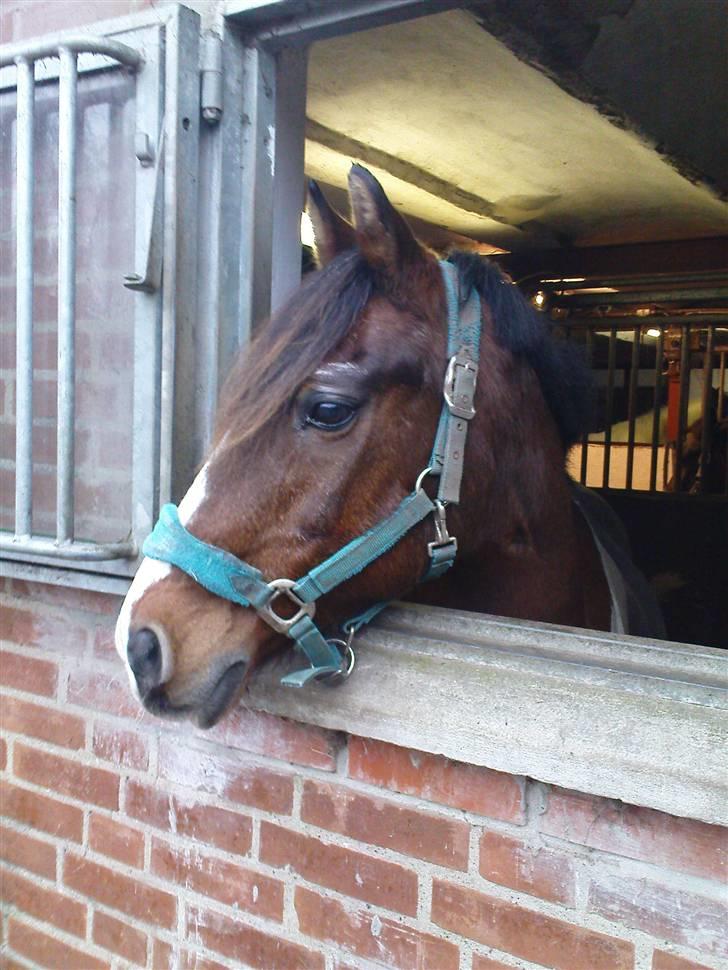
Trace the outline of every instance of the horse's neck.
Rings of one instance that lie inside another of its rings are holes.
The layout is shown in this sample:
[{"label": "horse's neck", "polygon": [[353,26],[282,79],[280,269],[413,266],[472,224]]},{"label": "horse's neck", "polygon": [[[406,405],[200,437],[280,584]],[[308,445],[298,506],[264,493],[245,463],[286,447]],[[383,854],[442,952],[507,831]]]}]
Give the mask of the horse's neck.
[{"label": "horse's neck", "polygon": [[564,456],[558,433],[538,387],[531,380],[521,384],[521,397],[510,414],[492,412],[491,425],[473,442],[475,455],[493,455],[492,440],[500,440],[495,460],[481,478],[472,475],[457,523],[464,555],[441,580],[421,587],[416,596],[419,601],[456,608],[563,624],[609,629],[609,595],[600,563],[589,529],[572,501],[570,485],[564,470]]}]

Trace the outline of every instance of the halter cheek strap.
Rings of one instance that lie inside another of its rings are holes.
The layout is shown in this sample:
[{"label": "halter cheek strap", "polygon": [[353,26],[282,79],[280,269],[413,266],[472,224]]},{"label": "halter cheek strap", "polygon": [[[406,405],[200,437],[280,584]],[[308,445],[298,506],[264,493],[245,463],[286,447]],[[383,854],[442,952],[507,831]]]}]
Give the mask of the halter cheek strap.
[{"label": "halter cheek strap", "polygon": [[[468,424],[474,415],[474,396],[478,365],[481,319],[481,301],[474,287],[461,302],[457,270],[451,263],[441,262],[448,309],[448,363],[443,390],[444,403],[429,465],[418,478],[414,491],[402,501],[392,514],[356,538],[298,580],[278,579],[266,583],[260,570],[220,548],[206,543],[193,535],[180,522],[176,505],[163,506],[158,522],[143,546],[143,555],[175,565],[212,593],[254,611],[273,629],[288,636],[307,657],[311,666],[285,676],[281,683],[301,687],[314,678],[339,683],[353,670],[354,657],[351,648],[352,635],[388,605],[388,601],[377,603],[342,625],[347,641],[326,639],[313,621],[316,600],[366,568],[395,545],[410,530],[432,513],[435,527],[435,539],[427,545],[431,561],[422,581],[440,577],[452,566],[457,550],[457,540],[447,532],[446,506],[458,502]],[[421,486],[427,474],[439,477],[438,497],[431,499]],[[287,616],[275,608],[280,599],[288,600]]]}]

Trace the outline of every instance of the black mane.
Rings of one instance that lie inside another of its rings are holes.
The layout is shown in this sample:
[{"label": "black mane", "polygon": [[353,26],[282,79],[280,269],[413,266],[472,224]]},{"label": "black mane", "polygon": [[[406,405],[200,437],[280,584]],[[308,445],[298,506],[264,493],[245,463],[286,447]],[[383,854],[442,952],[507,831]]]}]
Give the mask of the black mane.
[{"label": "black mane", "polygon": [[[246,353],[242,354],[227,381],[218,421],[216,441],[224,437],[229,443],[252,438],[282,412],[299,386],[351,330],[376,287],[375,277],[361,254],[354,249],[341,254],[325,268],[306,277],[300,289],[271,317]],[[569,342],[555,340],[549,322],[536,312],[496,265],[476,255],[457,252],[449,256],[467,286],[474,285],[490,309],[498,342],[526,360],[538,377],[547,403],[556,421],[564,446],[568,448],[589,428],[592,405],[592,377],[578,347]]]},{"label": "black mane", "polygon": [[533,308],[497,265],[477,255],[457,252],[448,258],[457,268],[466,287],[474,286],[489,308],[498,342],[514,354],[524,358],[537,375],[547,404],[557,424],[563,444],[567,449],[591,428],[594,398],[593,377],[579,345],[555,338],[551,322]]}]

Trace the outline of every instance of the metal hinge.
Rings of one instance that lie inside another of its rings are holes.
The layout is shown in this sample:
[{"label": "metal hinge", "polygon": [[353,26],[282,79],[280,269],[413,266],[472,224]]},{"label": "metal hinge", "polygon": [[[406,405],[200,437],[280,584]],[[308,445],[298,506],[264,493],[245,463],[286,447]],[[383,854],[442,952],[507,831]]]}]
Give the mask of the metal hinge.
[{"label": "metal hinge", "polygon": [[150,215],[144,264],[140,271],[124,275],[124,286],[130,290],[153,293],[161,287],[163,252],[163,210],[164,188],[164,122],[163,120],[156,155],[156,166],[152,207]]},{"label": "metal hinge", "polygon": [[200,94],[202,118],[209,124],[216,124],[221,120],[223,109],[223,47],[222,38],[213,31],[207,31],[203,37],[200,75],[201,79],[201,89]]}]

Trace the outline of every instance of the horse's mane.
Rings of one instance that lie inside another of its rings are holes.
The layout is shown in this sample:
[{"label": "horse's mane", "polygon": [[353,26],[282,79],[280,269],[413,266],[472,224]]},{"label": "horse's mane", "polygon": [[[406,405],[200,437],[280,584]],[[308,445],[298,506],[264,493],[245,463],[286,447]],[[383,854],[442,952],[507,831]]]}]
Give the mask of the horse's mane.
[{"label": "horse's mane", "polygon": [[[216,444],[224,437],[226,446],[251,439],[278,415],[284,413],[297,388],[349,333],[375,289],[375,276],[360,253],[352,249],[340,255],[320,271],[307,275],[300,289],[271,318],[233,368],[225,387],[217,423]],[[575,442],[588,427],[591,417],[592,379],[579,348],[569,342],[556,340],[547,319],[537,313],[496,265],[476,255],[456,252],[449,259],[456,265],[466,286],[474,285],[489,308],[498,342],[527,361],[538,377],[547,404],[556,421],[565,448]]]},{"label": "horse's mane", "polygon": [[297,388],[345,337],[361,314],[373,291],[373,274],[359,251],[351,250],[342,254],[322,269],[306,276],[301,287],[271,318],[252,342],[249,349],[240,355],[226,382],[217,422],[216,443],[225,438],[226,446],[252,438],[274,418],[285,410]]},{"label": "horse's mane", "polygon": [[465,287],[474,286],[489,309],[497,341],[515,355],[523,357],[538,377],[546,403],[556,422],[564,447],[568,448],[590,429],[594,403],[593,377],[580,346],[555,337],[550,321],[535,310],[497,265],[475,254],[455,252],[448,259],[456,265]]}]

